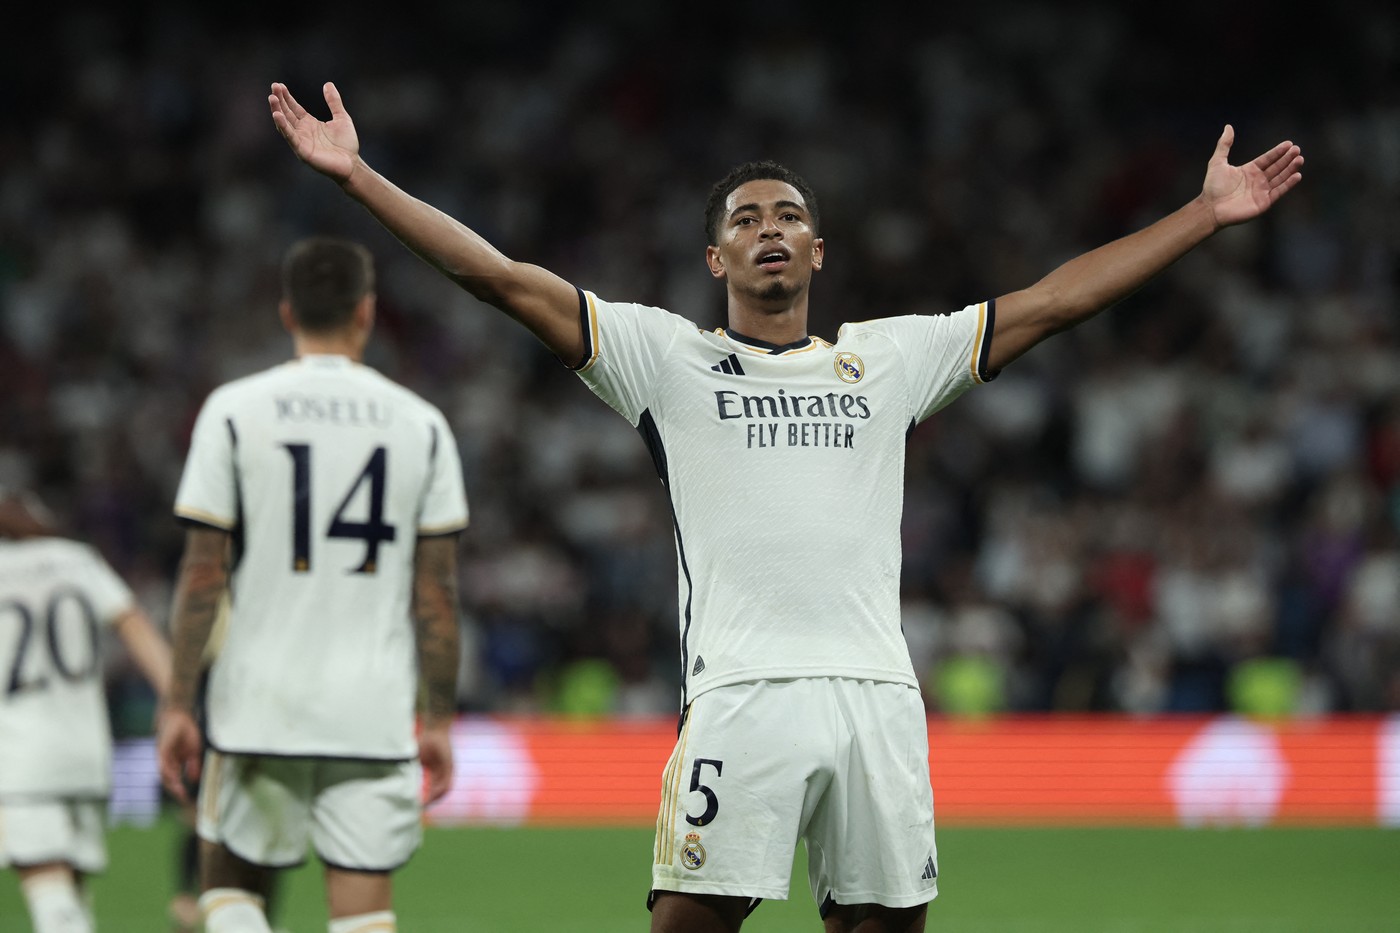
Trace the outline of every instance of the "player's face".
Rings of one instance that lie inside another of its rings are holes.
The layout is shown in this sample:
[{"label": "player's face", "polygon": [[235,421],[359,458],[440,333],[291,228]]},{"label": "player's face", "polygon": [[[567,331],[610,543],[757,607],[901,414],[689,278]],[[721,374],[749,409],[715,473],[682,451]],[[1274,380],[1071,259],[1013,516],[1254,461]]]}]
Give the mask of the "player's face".
[{"label": "player's face", "polygon": [[716,246],[707,247],[707,259],[713,276],[726,279],[731,291],[765,303],[780,304],[789,303],[809,286],[812,273],[822,265],[823,241],[814,235],[809,214],[801,194],[792,185],[773,179],[758,179],[739,186],[727,197]]}]

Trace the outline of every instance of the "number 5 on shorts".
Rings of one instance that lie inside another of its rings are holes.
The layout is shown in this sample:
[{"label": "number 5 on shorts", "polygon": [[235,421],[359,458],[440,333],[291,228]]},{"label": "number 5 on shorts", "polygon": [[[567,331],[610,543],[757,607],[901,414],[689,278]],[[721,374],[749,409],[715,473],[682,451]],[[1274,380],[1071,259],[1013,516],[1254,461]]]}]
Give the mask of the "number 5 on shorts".
[{"label": "number 5 on shorts", "polygon": [[716,777],[721,777],[723,764],[720,760],[698,758],[694,761],[689,789],[692,793],[697,791],[703,794],[706,800],[706,808],[699,817],[693,817],[687,814],[686,821],[695,826],[703,826],[712,822],[718,813],[719,802],[715,793],[709,786],[701,783],[702,768],[706,765],[714,766]]}]

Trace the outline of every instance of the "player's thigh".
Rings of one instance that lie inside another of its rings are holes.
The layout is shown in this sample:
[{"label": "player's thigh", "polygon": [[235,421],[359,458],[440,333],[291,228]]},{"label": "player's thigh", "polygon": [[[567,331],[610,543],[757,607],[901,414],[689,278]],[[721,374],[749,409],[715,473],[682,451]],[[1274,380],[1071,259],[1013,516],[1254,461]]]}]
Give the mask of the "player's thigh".
[{"label": "player's thigh", "polygon": [[829,714],[824,714],[820,682],[796,680],[733,685],[708,691],[693,701],[664,774],[654,851],[653,890],[761,898],[786,898],[796,842],[826,780]]},{"label": "player's thigh", "polygon": [[267,898],[279,869],[254,863],[240,857],[223,844],[200,839],[198,843],[197,890],[205,891],[220,888],[235,888]]},{"label": "player's thigh", "polygon": [[105,806],[101,801],[65,799],[0,804],[0,867],[11,866],[18,868],[54,863],[66,865],[81,874],[95,874],[104,871],[107,865],[105,841]]},{"label": "player's thigh", "polygon": [[807,829],[809,882],[815,898],[828,912],[832,905],[878,904],[888,908],[913,908],[937,896],[937,853],[934,839],[933,800],[929,777],[926,714],[918,691],[900,684],[837,680],[834,689],[849,744]]},{"label": "player's thigh", "polygon": [[201,839],[224,848],[239,859],[263,868],[286,868],[305,861],[309,833],[315,760],[230,754],[210,750],[206,755],[197,805],[197,832]]},{"label": "player's thigh", "polygon": [[905,908],[893,908],[870,904],[850,906],[842,905],[833,907],[824,917],[824,933],[904,933],[924,933],[929,905],[925,903],[913,907]]},{"label": "player's thigh", "polygon": [[656,893],[651,909],[650,933],[734,933],[740,929],[751,905],[749,898],[662,891]]},{"label": "player's thigh", "polygon": [[358,872],[392,872],[407,862],[422,841],[421,769],[417,762],[325,761],[321,762],[316,771],[316,789],[312,810],[312,840],[318,855],[329,867]]}]

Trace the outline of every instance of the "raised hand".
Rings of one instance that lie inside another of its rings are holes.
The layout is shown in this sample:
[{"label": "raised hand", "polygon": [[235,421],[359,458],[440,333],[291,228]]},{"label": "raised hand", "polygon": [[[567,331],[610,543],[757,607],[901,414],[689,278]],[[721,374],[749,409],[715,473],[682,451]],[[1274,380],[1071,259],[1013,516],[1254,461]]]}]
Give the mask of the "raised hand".
[{"label": "raised hand", "polygon": [[1235,167],[1228,163],[1229,150],[1234,141],[1234,128],[1227,124],[1209,161],[1201,197],[1211,209],[1218,225],[1222,227],[1244,222],[1259,216],[1302,180],[1300,170],[1304,162],[1299,147],[1288,141],[1281,142],[1249,163]]},{"label": "raised hand", "polygon": [[353,123],[333,83],[327,82],[323,87],[323,94],[332,116],[329,121],[319,120],[298,103],[284,84],[273,83],[268,100],[274,124],[299,158],[318,171],[343,185],[353,172],[359,149],[358,137]]}]

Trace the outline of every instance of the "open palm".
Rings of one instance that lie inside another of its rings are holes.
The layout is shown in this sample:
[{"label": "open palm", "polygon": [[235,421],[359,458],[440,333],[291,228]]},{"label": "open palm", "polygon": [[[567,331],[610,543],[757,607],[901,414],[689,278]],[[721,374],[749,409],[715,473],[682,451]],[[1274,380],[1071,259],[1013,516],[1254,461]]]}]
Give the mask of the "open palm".
[{"label": "open palm", "polygon": [[359,149],[358,137],[353,123],[333,83],[327,82],[323,87],[323,93],[332,116],[329,121],[318,120],[299,104],[284,84],[273,83],[268,99],[273,121],[298,157],[316,170],[341,183],[347,180],[352,172]]},{"label": "open palm", "polygon": [[1249,163],[1233,167],[1228,162],[1229,150],[1234,141],[1234,127],[1226,125],[1209,162],[1201,196],[1211,208],[1218,223],[1222,227],[1247,221],[1262,214],[1301,180],[1300,170],[1304,162],[1299,147],[1288,141],[1281,142]]}]

